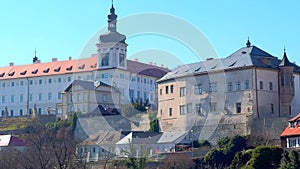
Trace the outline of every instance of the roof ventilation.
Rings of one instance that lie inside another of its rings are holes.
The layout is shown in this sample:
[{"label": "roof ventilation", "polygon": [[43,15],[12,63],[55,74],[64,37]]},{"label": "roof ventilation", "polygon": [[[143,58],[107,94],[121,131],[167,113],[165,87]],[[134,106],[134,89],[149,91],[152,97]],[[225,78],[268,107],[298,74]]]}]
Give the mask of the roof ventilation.
[{"label": "roof ventilation", "polygon": [[213,60],[215,59],[213,58],[207,58],[206,60],[208,61]]},{"label": "roof ventilation", "polygon": [[240,52],[243,54],[244,54],[248,53],[245,51]]},{"label": "roof ventilation", "polygon": [[11,66],[14,66],[14,63],[12,62],[8,64]]},{"label": "roof ventilation", "polygon": [[210,69],[214,69],[218,66],[216,64],[215,66]]},{"label": "roof ventilation", "polygon": [[0,77],[4,77],[5,73],[1,73],[3,74],[0,74]]},{"label": "roof ventilation", "polygon": [[199,71],[201,68],[202,67],[200,67],[196,69],[195,72]]},{"label": "roof ventilation", "polygon": [[235,65],[237,61],[236,61],[230,65],[228,66],[231,67]]}]

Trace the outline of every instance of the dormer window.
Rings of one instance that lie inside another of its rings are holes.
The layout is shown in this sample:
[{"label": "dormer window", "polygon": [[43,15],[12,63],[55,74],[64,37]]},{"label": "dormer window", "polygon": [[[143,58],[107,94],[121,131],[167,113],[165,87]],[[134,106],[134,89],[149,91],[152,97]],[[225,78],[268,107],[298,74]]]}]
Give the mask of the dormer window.
[{"label": "dormer window", "polygon": [[26,69],[25,71],[21,72],[20,75],[26,75],[27,71]]},{"label": "dormer window", "polygon": [[14,76],[15,72],[16,71],[9,73],[8,76]]},{"label": "dormer window", "polygon": [[84,69],[85,68],[85,64],[82,64],[84,65],[77,67],[80,69]]},{"label": "dormer window", "polygon": [[290,128],[294,128],[294,122],[290,122]]},{"label": "dormer window", "polygon": [[37,74],[38,73],[38,69],[37,69],[33,71],[32,70],[32,74]]},{"label": "dormer window", "polygon": [[56,72],[59,72],[61,68],[62,67],[59,67],[53,70]]},{"label": "dormer window", "polygon": [[104,54],[104,55],[101,62],[101,66],[109,66],[109,53],[108,53]]},{"label": "dormer window", "polygon": [[0,77],[4,77],[5,73],[1,73],[3,74],[0,74]]},{"label": "dormer window", "polygon": [[50,69],[49,67],[48,69],[47,69],[42,72],[47,73],[48,73]]},{"label": "dormer window", "polygon": [[74,66],[71,66],[65,69],[68,71],[71,71],[73,67]]}]

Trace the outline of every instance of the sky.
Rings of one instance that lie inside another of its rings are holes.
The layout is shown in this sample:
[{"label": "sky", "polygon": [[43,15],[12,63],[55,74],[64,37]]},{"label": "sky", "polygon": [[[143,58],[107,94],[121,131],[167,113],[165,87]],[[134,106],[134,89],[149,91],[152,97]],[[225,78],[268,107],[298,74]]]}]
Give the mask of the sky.
[{"label": "sky", "polygon": [[[128,51],[127,58],[132,59],[138,58],[144,62],[154,62],[159,65],[163,64],[170,69],[178,65],[200,61],[208,57],[226,57],[245,45],[248,36],[252,44],[282,59],[284,46],[290,60],[300,64],[299,49],[300,39],[300,1],[294,0],[285,1],[233,0],[224,1],[210,0],[119,0],[115,0],[114,4],[118,18],[118,30],[127,36]],[[61,0],[53,0],[49,1],[43,0],[1,0],[0,5],[0,67],[8,66],[11,61],[16,65],[31,64],[35,49],[36,48],[38,58],[43,62],[50,62],[53,57],[59,60],[65,60],[72,56],[73,58],[90,57],[90,53],[96,53],[95,44],[100,32],[105,31],[107,24],[107,17],[111,4],[111,0],[91,0],[87,1]],[[147,30],[147,24],[155,26],[155,31]],[[213,48],[214,52],[202,53],[209,48]],[[87,47],[91,50],[86,52]]]}]

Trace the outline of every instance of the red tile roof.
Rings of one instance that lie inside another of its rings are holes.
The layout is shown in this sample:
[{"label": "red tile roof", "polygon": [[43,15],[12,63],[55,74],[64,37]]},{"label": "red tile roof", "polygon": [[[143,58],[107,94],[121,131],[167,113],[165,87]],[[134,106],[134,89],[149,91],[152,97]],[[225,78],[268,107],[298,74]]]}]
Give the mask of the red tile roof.
[{"label": "red tile roof", "polygon": [[282,137],[291,136],[296,136],[300,135],[300,128],[296,126],[293,128],[287,127],[281,134],[280,136]]},{"label": "red tile roof", "polygon": [[[294,124],[294,127],[292,128],[289,126],[282,132],[280,136],[282,137],[293,136],[300,136],[300,125],[298,124]],[[288,121],[288,122],[293,123],[299,120],[300,120],[300,112],[298,115],[289,120]]]},{"label": "red tile roof", "polygon": [[[0,67],[0,80],[7,79],[14,79],[19,78],[34,77],[54,75],[73,73],[93,71],[98,69],[97,60],[97,55],[93,55],[92,57],[79,59],[75,60],[57,61],[50,62],[46,63],[38,63],[26,65],[16,66]],[[128,71],[134,73],[146,75],[155,77],[160,78],[166,74],[169,70],[165,68],[147,64],[135,61],[127,60]]]}]

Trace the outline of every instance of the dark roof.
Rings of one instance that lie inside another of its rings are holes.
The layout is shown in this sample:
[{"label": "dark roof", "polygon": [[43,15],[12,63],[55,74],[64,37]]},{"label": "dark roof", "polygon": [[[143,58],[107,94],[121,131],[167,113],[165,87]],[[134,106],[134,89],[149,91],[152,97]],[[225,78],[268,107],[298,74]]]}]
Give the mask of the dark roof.
[{"label": "dark roof", "polygon": [[158,141],[162,135],[162,133],[155,132],[141,131],[132,131],[132,144],[157,144]]},{"label": "dark roof", "polygon": [[107,84],[100,81],[98,81],[96,85],[95,83],[97,82],[87,81],[79,80],[74,80],[64,91],[66,92],[70,90],[73,85],[80,85],[83,89],[88,90],[94,90],[101,86],[110,87],[111,87],[111,86]]},{"label": "dark roof", "polygon": [[284,55],[282,60],[279,65],[280,67],[285,66],[294,66],[294,64],[293,64],[289,61],[285,51],[284,50]]},{"label": "dark roof", "polygon": [[156,77],[157,78],[161,78],[169,72],[170,72],[170,70],[166,68],[162,67],[154,66],[156,65],[151,65],[143,63],[137,61],[127,60],[127,68],[129,72],[134,73],[140,74],[148,76]]},{"label": "dark roof", "polygon": [[[157,81],[160,82],[179,77],[190,75],[195,75],[195,74],[211,72],[216,71],[221,71],[239,68],[248,67],[256,67],[265,68],[278,69],[281,61],[277,58],[259,48],[255,46],[251,46],[247,47],[244,47],[238,50],[229,56],[225,58],[212,58],[205,61],[188,64],[180,66],[171,72],[170,72]],[[293,64],[295,72],[300,73],[300,69],[297,65]],[[286,59],[287,61],[287,56]]]}]

